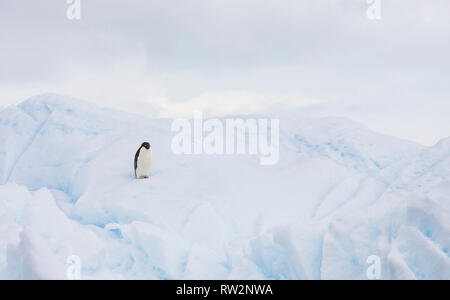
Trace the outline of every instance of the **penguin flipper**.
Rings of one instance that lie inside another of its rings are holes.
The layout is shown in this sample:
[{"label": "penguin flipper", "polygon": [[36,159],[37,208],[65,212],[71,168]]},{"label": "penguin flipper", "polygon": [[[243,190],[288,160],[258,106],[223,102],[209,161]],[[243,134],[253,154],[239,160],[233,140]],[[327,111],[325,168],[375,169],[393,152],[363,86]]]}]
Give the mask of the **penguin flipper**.
[{"label": "penguin flipper", "polygon": [[134,164],[135,177],[137,177],[137,173],[136,172],[137,168],[137,164],[140,151],[141,148],[139,148],[136,153],[135,155]]}]

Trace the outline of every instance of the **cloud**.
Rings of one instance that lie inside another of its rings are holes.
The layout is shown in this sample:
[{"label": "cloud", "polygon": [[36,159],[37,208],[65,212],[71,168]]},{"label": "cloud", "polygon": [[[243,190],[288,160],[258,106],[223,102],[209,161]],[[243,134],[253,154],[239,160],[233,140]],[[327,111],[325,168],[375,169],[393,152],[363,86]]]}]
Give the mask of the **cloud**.
[{"label": "cloud", "polygon": [[[423,111],[442,113],[433,115],[443,125],[450,111],[449,94],[450,61],[447,56],[450,51],[450,21],[446,13],[450,8],[449,1],[425,2],[421,0],[382,1],[382,20],[372,22],[366,18],[367,1],[327,0],[128,0],[82,0],[82,17],[80,21],[69,21],[66,17],[67,3],[60,0],[34,1],[0,1],[0,106],[15,103],[40,92],[56,92],[90,100],[98,104],[141,113],[168,115],[190,114],[189,110],[199,107],[214,114],[236,112],[252,112],[281,107],[303,106],[313,101],[328,102],[337,114],[346,107],[360,107],[373,117],[363,118],[368,125],[403,123],[409,130],[408,137],[423,142],[425,134],[414,135],[425,127],[417,128],[412,116],[421,116]],[[361,110],[347,110],[346,115],[354,119],[363,119]],[[375,105],[382,107],[386,111],[398,111],[398,115],[369,110]],[[449,130],[430,128],[434,132],[450,135]]]},{"label": "cloud", "polygon": [[214,90],[212,91],[206,91],[200,95],[182,102],[170,103],[166,100],[158,103],[163,109],[162,116],[171,117],[192,117],[194,111],[201,111],[205,113],[207,117],[228,115],[263,114],[269,111],[278,110],[296,109],[306,107],[320,103],[320,99],[309,98],[299,94],[268,94],[242,90],[240,91],[222,91]]}]

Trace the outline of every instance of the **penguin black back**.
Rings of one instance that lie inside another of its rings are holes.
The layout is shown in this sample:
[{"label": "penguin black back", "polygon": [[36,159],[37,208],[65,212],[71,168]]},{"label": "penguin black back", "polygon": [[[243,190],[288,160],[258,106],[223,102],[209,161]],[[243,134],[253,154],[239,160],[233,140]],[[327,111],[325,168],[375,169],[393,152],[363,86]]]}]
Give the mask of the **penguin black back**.
[{"label": "penguin black back", "polygon": [[137,168],[137,164],[140,151],[140,149],[143,147],[141,146],[137,151],[135,155],[134,164],[135,177],[136,176],[137,176],[136,172]]}]

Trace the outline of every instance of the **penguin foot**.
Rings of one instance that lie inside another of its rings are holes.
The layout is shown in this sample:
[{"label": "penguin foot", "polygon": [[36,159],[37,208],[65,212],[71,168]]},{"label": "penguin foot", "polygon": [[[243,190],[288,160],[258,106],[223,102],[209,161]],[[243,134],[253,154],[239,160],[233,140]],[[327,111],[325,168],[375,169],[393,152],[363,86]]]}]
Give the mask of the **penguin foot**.
[{"label": "penguin foot", "polygon": [[141,176],[137,179],[149,179],[149,176]]}]

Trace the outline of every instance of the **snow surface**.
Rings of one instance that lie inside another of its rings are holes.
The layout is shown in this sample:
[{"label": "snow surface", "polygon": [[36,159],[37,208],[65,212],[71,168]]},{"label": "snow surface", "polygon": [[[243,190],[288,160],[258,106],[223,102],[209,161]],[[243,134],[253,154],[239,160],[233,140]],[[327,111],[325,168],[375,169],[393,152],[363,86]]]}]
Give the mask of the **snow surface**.
[{"label": "snow surface", "polygon": [[[258,156],[242,155],[174,155],[169,145],[175,133],[170,131],[171,119],[153,119],[96,107],[79,100],[48,94],[32,98],[17,106],[8,107],[0,111],[0,279],[65,279],[67,256],[78,255],[82,261],[82,279],[366,279],[367,258],[374,254],[381,258],[382,279],[450,279],[450,138],[430,148],[375,133],[356,123],[340,118],[313,118],[296,111],[280,115],[280,162],[274,166],[260,166]],[[143,141],[151,141],[153,154],[153,170],[151,180],[134,180],[133,160],[135,151]]]}]

